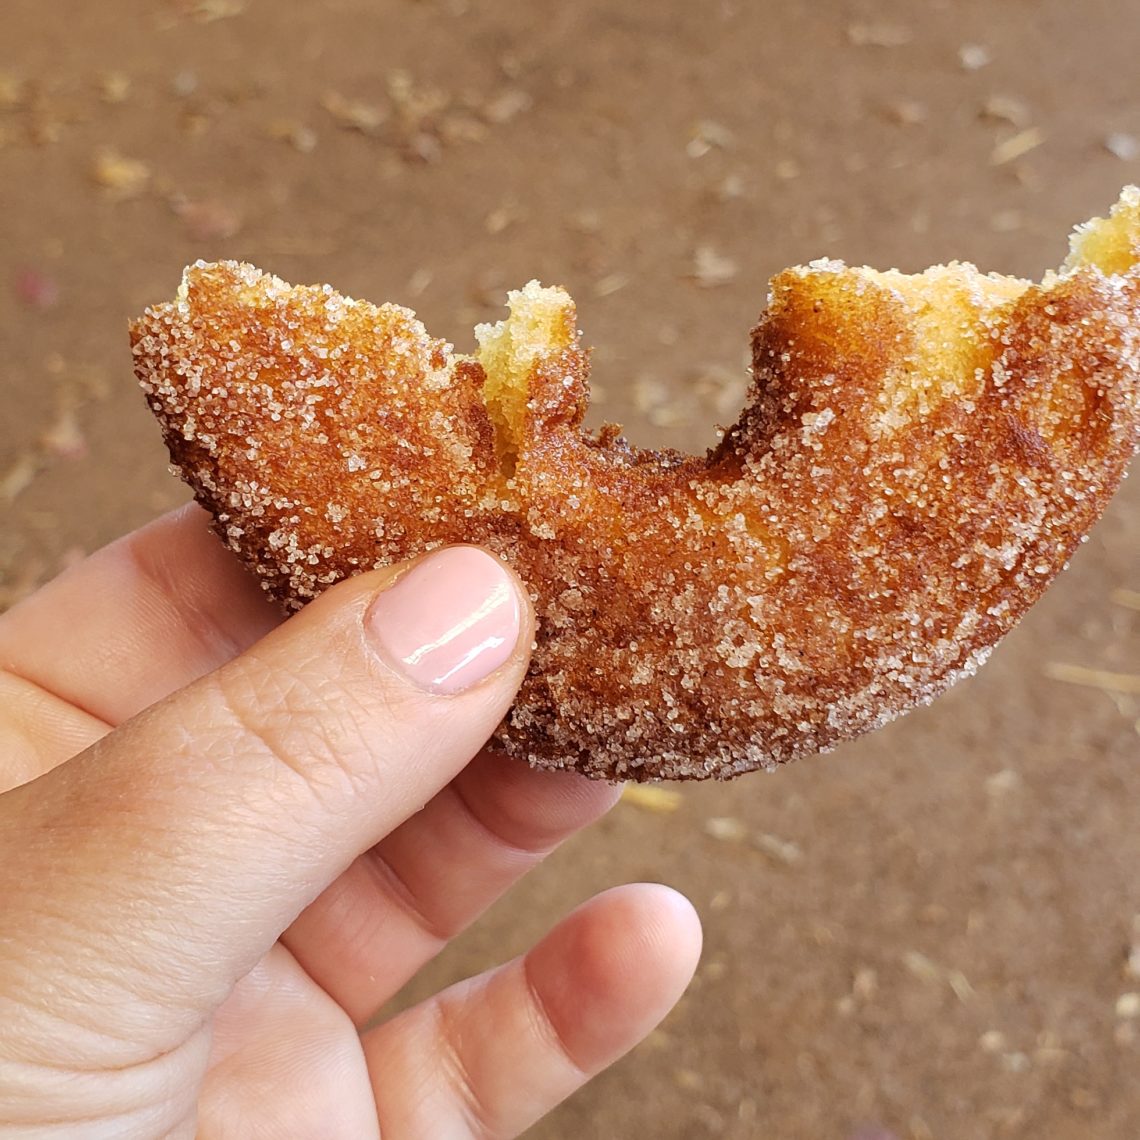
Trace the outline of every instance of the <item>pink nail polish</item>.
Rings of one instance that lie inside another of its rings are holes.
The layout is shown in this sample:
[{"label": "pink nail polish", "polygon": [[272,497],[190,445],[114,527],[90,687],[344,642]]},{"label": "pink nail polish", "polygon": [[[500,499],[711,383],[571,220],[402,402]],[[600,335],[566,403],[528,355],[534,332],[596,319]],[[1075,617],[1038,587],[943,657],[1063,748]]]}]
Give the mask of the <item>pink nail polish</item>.
[{"label": "pink nail polish", "polygon": [[382,656],[417,686],[435,694],[454,695],[478,683],[508,660],[516,645],[521,630],[521,607],[513,581],[501,561],[480,549],[460,546],[442,549],[426,557],[372,602],[364,621],[369,635]]}]

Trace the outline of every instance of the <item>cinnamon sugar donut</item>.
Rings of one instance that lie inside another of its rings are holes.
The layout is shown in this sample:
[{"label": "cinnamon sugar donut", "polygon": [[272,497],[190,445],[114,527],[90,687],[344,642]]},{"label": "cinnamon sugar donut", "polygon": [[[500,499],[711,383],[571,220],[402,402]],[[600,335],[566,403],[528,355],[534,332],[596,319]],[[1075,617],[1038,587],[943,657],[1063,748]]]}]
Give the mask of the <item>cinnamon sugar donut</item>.
[{"label": "cinnamon sugar donut", "polygon": [[586,434],[587,362],[568,295],[533,283],[510,295],[507,320],[477,329],[478,357],[457,355],[404,308],[347,300],[328,287],[295,287],[236,262],[190,267],[176,301],[150,309],[132,327],[137,374],[165,434],[175,466],[215,518],[218,532],[285,607],[297,608],[342,577],[451,543],[482,543],[510,562],[533,591],[539,632],[530,673],[496,740],[513,756],[602,778],[723,778],[779,764],[879,726],[973,672],[1061,569],[1108,502],[1140,437],[1140,191],[1127,189],[1112,214],[1077,231],[1066,267],[1037,285],[951,263],[912,277],[823,261],[779,274],[753,338],[754,383],[740,419],[705,457],[635,449],[611,426]]}]

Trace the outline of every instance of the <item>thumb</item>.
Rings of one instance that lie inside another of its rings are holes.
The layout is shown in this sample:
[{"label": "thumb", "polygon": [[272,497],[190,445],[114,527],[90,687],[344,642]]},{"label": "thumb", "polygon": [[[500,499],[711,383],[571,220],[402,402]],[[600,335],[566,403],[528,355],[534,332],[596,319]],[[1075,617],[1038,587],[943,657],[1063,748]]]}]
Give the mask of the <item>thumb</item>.
[{"label": "thumb", "polygon": [[186,1040],[304,907],[364,851],[422,806],[478,752],[507,710],[525,671],[533,621],[520,584],[498,559],[474,547],[451,547],[406,566],[365,574],[340,584],[232,662],[133,719],[63,766],[0,798],[0,896],[7,903],[0,949],[0,994],[15,980],[23,1008],[59,1014],[57,995],[66,994],[67,1022],[90,1027],[123,1055],[103,1059],[122,1066]]}]

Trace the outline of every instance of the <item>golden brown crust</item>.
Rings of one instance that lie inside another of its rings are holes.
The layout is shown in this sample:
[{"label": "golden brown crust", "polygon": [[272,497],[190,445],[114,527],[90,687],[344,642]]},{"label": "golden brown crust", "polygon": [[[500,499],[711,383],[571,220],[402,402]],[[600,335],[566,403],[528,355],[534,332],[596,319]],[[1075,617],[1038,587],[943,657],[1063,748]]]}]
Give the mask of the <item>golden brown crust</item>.
[{"label": "golden brown crust", "polygon": [[531,671],[497,741],[530,763],[612,778],[723,778],[827,748],[929,700],[978,665],[1058,573],[1108,502],[1140,437],[1140,195],[1127,191],[1111,220],[1082,233],[1067,271],[1036,286],[950,265],[913,278],[821,262],[776,278],[767,313],[753,333],[755,382],[742,417],[717,449],[704,458],[638,451],[609,428],[596,439],[582,433],[587,367],[569,298],[533,287],[512,297],[519,317],[560,297],[562,317],[537,340],[518,423],[511,430],[479,362],[455,357],[404,309],[346,301],[327,288],[295,288],[232,262],[189,269],[179,301],[149,310],[132,329],[138,375],[166,435],[175,465],[216,518],[220,534],[284,604],[295,608],[345,575],[454,542],[483,543],[509,560],[533,590],[540,628]]}]

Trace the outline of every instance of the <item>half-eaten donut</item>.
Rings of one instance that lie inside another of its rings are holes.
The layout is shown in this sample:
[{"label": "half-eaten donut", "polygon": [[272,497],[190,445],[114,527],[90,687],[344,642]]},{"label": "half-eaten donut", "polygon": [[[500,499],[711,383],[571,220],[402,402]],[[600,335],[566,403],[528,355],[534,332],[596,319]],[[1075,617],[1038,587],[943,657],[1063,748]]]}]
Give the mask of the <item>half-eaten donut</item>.
[{"label": "half-eaten donut", "polygon": [[811,753],[881,725],[973,672],[1058,573],[1105,507],[1140,439],[1140,192],[1127,189],[1110,216],[1077,230],[1067,265],[1038,285],[953,264],[910,276],[822,261],[778,275],[753,338],[753,386],[740,419],[705,457],[637,449],[611,426],[586,434],[587,360],[567,293],[533,283],[510,295],[507,320],[477,329],[478,355],[457,355],[404,308],[348,300],[327,287],[292,287],[245,264],[198,264],[188,269],[176,301],[150,309],[132,327],[137,374],[164,432],[175,466],[215,518],[218,532],[285,607],[299,607],[340,578],[452,543],[480,543],[507,559],[533,591],[539,631],[529,676],[495,739],[507,752],[540,766],[573,768],[601,778],[725,778]]}]

